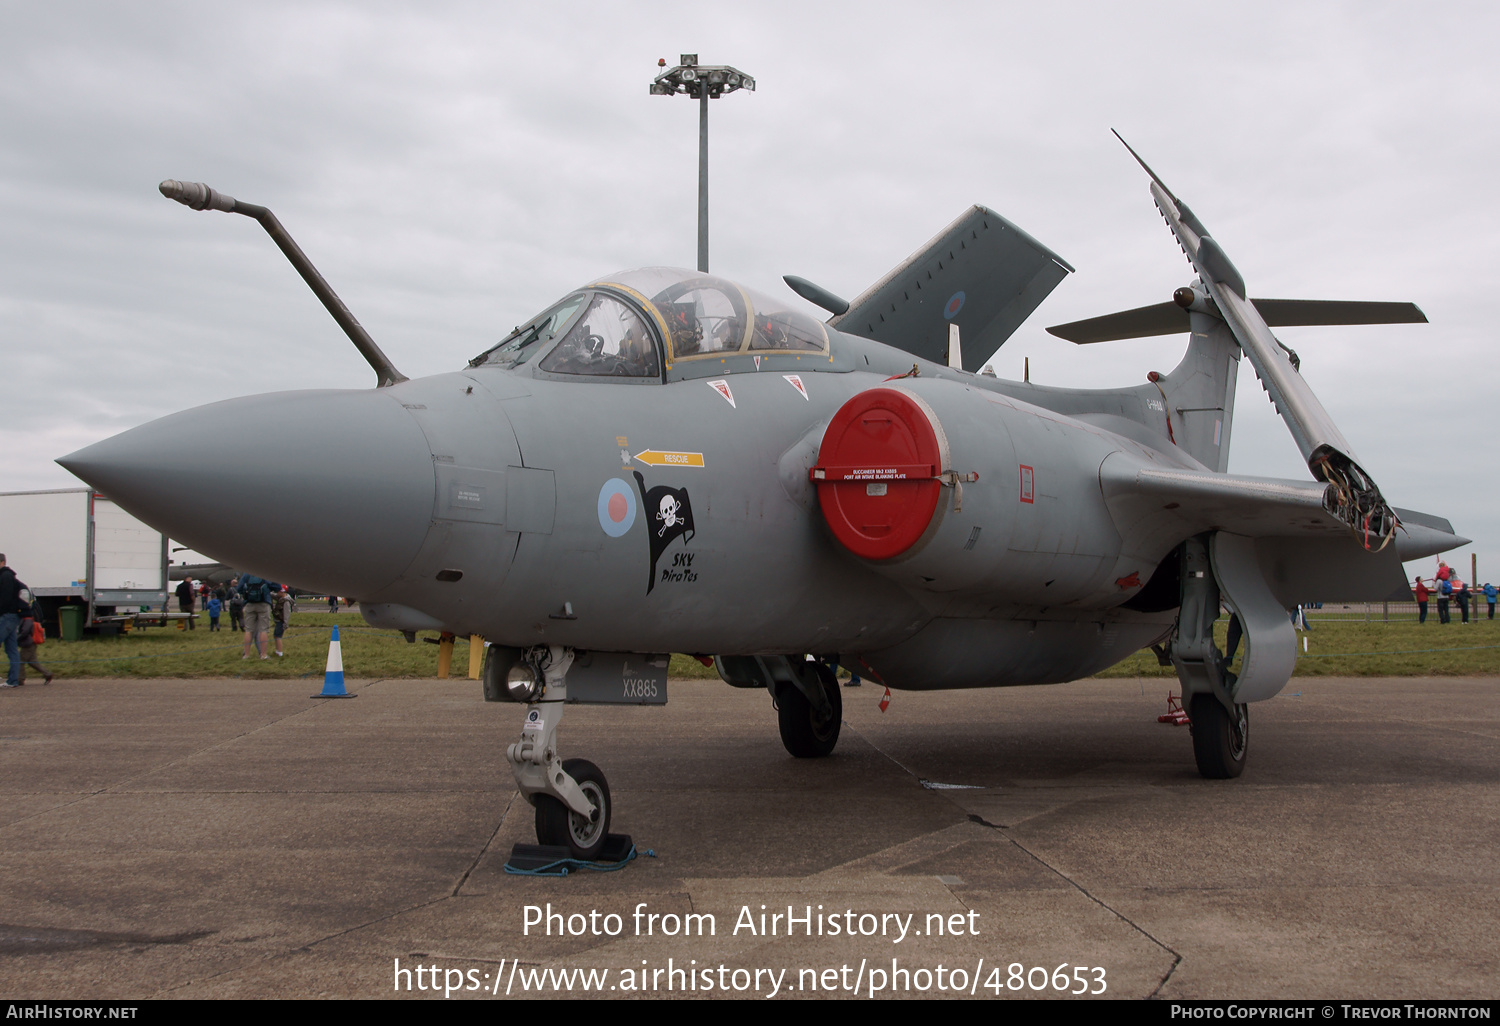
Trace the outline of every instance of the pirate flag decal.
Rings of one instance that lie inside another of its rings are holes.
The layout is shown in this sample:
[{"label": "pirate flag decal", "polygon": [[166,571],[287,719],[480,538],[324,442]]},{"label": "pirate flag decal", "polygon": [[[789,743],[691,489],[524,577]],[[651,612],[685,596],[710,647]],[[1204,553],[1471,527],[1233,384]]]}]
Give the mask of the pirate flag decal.
[{"label": "pirate flag decal", "polygon": [[651,566],[647,594],[655,587],[657,561],[670,542],[679,537],[683,537],[684,545],[696,534],[687,490],[658,486],[647,489],[641,473],[637,471],[634,476],[642,495],[642,511],[646,522],[650,548]]}]

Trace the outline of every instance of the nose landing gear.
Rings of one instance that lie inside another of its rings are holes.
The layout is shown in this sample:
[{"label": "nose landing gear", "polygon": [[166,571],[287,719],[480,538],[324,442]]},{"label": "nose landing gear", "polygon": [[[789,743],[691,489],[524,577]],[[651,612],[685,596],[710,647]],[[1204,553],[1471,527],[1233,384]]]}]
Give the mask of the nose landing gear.
[{"label": "nose landing gear", "polygon": [[566,674],[574,659],[573,649],[557,646],[540,646],[525,653],[524,660],[539,671],[544,681],[541,691],[528,705],[520,740],[506,749],[520,792],[535,808],[536,831],[539,844],[567,847],[572,857],[589,862],[597,858],[605,846],[611,819],[611,800],[607,780],[598,767],[584,759],[561,760],[557,753],[556,734],[567,700]]}]

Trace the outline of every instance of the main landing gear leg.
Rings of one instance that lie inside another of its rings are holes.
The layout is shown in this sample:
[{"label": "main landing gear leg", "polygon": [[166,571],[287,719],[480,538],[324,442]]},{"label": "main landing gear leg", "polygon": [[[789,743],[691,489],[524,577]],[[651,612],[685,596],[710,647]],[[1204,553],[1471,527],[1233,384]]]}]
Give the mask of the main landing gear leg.
[{"label": "main landing gear leg", "polygon": [[1201,775],[1212,780],[1238,777],[1244,769],[1248,747],[1248,712],[1245,704],[1235,702],[1235,676],[1228,671],[1228,662],[1216,646],[1212,628],[1219,615],[1221,594],[1210,562],[1208,535],[1188,539],[1182,550],[1182,589],[1178,625],[1169,650],[1183,689],[1183,705],[1189,711],[1195,759]]},{"label": "main landing gear leg", "polygon": [[603,848],[610,827],[611,803],[607,780],[597,766],[583,759],[559,760],[555,738],[567,699],[566,674],[574,659],[573,649],[560,646],[537,646],[524,656],[540,670],[545,684],[539,697],[528,705],[520,740],[506,749],[520,791],[535,808],[537,840],[540,844],[566,846],[575,859],[594,860]]}]

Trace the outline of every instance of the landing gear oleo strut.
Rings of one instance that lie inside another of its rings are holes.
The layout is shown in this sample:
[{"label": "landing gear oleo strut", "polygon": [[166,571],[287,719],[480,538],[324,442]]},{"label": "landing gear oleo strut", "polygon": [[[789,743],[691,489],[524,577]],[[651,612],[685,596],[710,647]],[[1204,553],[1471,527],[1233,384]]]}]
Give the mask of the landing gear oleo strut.
[{"label": "landing gear oleo strut", "polygon": [[556,736],[567,698],[566,674],[575,659],[573,649],[554,645],[531,648],[511,672],[508,683],[512,692],[528,703],[520,740],[508,746],[507,755],[520,791],[535,808],[536,833],[539,844],[567,847],[575,859],[594,860],[603,849],[610,825],[611,803],[607,780],[597,767],[584,759],[561,760],[558,754]]}]

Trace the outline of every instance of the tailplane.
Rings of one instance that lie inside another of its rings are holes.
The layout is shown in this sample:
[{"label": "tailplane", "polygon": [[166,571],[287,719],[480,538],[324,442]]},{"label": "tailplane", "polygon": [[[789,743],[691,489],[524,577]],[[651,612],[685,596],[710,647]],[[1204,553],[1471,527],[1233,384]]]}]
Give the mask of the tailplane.
[{"label": "tailplane", "polygon": [[[1428,323],[1425,315],[1414,303],[1251,298],[1250,302],[1270,327]],[[1174,297],[1172,301],[1049,327],[1049,333],[1078,345],[1172,334],[1190,330],[1188,307]],[[1183,297],[1190,306],[1191,297]]]}]

